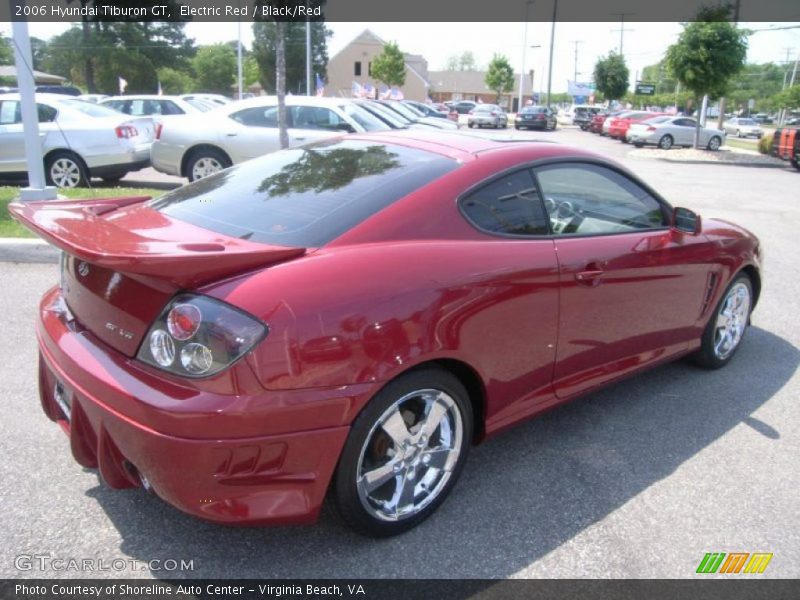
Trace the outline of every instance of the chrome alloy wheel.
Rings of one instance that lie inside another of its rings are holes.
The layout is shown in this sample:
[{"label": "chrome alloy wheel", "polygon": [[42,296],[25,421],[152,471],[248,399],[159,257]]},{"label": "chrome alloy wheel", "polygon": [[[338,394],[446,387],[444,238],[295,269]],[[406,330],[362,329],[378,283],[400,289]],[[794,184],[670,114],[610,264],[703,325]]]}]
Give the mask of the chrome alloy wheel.
[{"label": "chrome alloy wheel", "polygon": [[203,157],[194,162],[192,169],[192,179],[193,181],[207,177],[224,169],[224,167],[217,158],[209,157]]},{"label": "chrome alloy wheel", "polygon": [[73,188],[79,185],[81,178],[80,166],[73,159],[62,157],[54,161],[50,168],[50,175],[51,179],[56,186],[62,188]]},{"label": "chrome alloy wheel", "polygon": [[730,289],[717,316],[714,337],[714,355],[722,361],[732,354],[738,345],[746,328],[751,304],[750,291],[744,283],[738,282]]},{"label": "chrome alloy wheel", "polygon": [[453,398],[445,392],[434,389],[422,389],[404,395],[387,409],[372,428],[360,453],[356,481],[359,499],[367,512],[375,518],[385,521],[397,521],[414,516],[435,500],[446,486],[457,463],[461,450],[464,427],[460,411]]}]

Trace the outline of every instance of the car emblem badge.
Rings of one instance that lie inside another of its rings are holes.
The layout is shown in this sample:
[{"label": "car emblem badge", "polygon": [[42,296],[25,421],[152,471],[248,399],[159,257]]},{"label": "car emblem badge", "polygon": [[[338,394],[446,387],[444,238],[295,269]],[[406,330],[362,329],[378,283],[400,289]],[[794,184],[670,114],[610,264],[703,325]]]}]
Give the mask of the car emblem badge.
[{"label": "car emblem badge", "polygon": [[78,272],[82,277],[86,277],[89,273],[90,272],[89,265],[85,262],[80,262],[78,266]]}]

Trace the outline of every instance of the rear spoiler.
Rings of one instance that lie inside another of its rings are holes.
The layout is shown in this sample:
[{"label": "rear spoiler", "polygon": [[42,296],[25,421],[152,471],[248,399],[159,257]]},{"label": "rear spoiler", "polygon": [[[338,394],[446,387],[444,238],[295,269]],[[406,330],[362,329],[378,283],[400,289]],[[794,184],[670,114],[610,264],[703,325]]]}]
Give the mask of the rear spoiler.
[{"label": "rear spoiler", "polygon": [[305,254],[305,248],[266,245],[227,236],[186,223],[143,206],[135,215],[129,213],[121,219],[113,219],[111,214],[117,209],[150,200],[148,195],[78,201],[41,201],[9,204],[8,209],[12,217],[49,243],[84,261],[128,274],[136,274],[169,281],[181,287],[193,287],[222,277],[279,262]]}]

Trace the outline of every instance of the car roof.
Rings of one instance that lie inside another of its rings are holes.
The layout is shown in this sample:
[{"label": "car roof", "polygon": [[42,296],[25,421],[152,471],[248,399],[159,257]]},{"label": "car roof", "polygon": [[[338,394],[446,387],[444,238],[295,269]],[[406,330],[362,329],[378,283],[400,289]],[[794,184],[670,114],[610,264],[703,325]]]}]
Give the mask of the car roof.
[{"label": "car roof", "polygon": [[144,94],[138,94],[134,95],[112,96],[103,99],[103,101],[116,100],[137,100],[141,99],[156,100],[181,100],[180,96],[172,95]]},{"label": "car roof", "polygon": [[[66,100],[71,100],[86,101],[74,96],[63,94],[52,93],[36,92],[35,97],[36,101],[49,102],[60,102]],[[11,92],[0,94],[0,100],[20,100],[22,95],[18,92]]]},{"label": "car roof", "polygon": [[555,156],[580,156],[596,158],[609,162],[598,155],[579,149],[555,143],[548,140],[532,140],[528,138],[512,138],[507,136],[489,137],[468,132],[419,129],[406,129],[360,134],[348,134],[347,138],[370,140],[390,144],[397,144],[409,146],[443,155],[457,160],[466,161],[488,153],[524,151],[527,160]]}]

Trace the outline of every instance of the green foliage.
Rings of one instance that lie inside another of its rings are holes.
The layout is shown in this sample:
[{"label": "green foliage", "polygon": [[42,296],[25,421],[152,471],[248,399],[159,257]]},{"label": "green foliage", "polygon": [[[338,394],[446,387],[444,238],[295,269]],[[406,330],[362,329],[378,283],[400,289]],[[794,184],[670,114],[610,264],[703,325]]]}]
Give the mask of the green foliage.
[{"label": "green foliage", "polygon": [[246,58],[243,59],[243,82],[244,86],[251,86],[259,81],[260,72],[258,62],[253,54],[248,54]]},{"label": "green foliage", "polygon": [[485,78],[486,85],[497,94],[497,100],[499,101],[501,94],[509,92],[513,89],[515,78],[514,72],[508,58],[502,55],[495,54],[490,63]]},{"label": "green foliage", "polygon": [[188,70],[188,61],[193,53],[192,41],[185,36],[183,23],[167,22],[132,22],[128,21],[100,22],[83,22],[50,39],[45,48],[41,49],[41,68],[45,71],[66,77],[76,85],[87,88],[91,92],[98,92],[116,94],[118,90],[118,77],[123,77],[128,83],[126,93],[155,92],[157,85],[156,71],[161,67]]},{"label": "green foliage", "polygon": [[230,95],[232,87],[236,81],[237,65],[237,56],[229,44],[220,43],[215,45],[201,46],[192,60],[192,65],[195,75],[195,91],[223,94]]},{"label": "green foliage", "polygon": [[[276,90],[276,26],[274,22],[257,22],[253,24],[254,41],[251,55],[255,61],[256,78],[252,79],[254,72],[253,62],[245,62],[245,81],[249,84],[259,81],[267,93],[274,94]],[[286,48],[286,90],[295,94],[304,94],[306,89],[306,27],[304,22],[285,22]],[[313,21],[311,25],[312,75],[312,94],[315,81],[314,74],[318,74],[324,81],[327,77],[327,65],[328,61],[327,40],[332,34],[323,21]],[[318,4],[312,1],[311,6]]]},{"label": "green foliage", "polygon": [[788,108],[792,110],[796,109],[800,109],[800,84],[795,84],[795,85],[783,91],[776,95],[775,100],[776,107]]},{"label": "green foliage", "polygon": [[10,42],[4,38],[5,37],[0,36],[0,65],[9,65],[14,63],[14,59],[13,51]]},{"label": "green foliage", "polygon": [[163,94],[182,94],[190,92],[194,86],[194,79],[189,73],[168,67],[163,67],[157,70],[157,77],[161,84]]},{"label": "green foliage", "polygon": [[686,24],[677,42],[668,48],[666,58],[669,71],[681,84],[698,98],[707,94],[714,99],[726,94],[731,80],[743,68],[747,50],[747,31],[736,28],[734,24],[724,20],[728,14],[727,8],[702,11],[697,20]]},{"label": "green foliage", "polygon": [[459,70],[463,71],[476,70],[477,66],[476,60],[472,51],[465,51],[460,55],[454,54],[449,56],[446,63],[446,70],[454,71]]},{"label": "green foliage", "polygon": [[764,154],[769,154],[773,143],[774,137],[774,133],[765,134],[758,140],[758,149],[759,153]]},{"label": "green foliage", "polygon": [[376,57],[372,64],[372,76],[378,81],[390,86],[402,86],[405,82],[405,61],[404,56],[395,42],[390,42],[385,45],[381,54]]},{"label": "green foliage", "polygon": [[608,56],[598,60],[594,69],[594,80],[598,91],[602,93],[604,97],[610,100],[617,100],[623,97],[628,90],[629,80],[629,70],[622,56],[612,51]]}]

